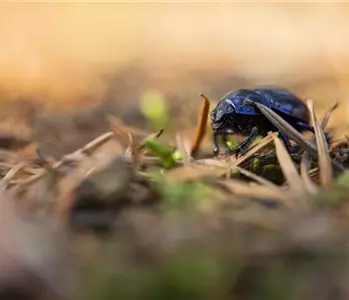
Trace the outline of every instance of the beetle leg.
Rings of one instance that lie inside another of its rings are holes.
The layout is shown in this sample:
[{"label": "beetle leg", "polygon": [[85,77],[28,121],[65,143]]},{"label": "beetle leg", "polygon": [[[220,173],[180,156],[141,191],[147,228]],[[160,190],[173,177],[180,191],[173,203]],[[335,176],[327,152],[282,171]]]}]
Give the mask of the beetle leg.
[{"label": "beetle leg", "polygon": [[218,140],[218,136],[219,138],[220,133],[216,131],[214,131],[213,134],[213,151],[215,155],[217,155],[219,151]]},{"label": "beetle leg", "polygon": [[279,131],[279,135],[286,147],[289,153],[295,153],[295,149],[292,146],[288,138],[284,133],[280,132]]},{"label": "beetle leg", "polygon": [[231,150],[230,151],[231,154],[234,154],[235,152],[236,158],[237,158],[239,154],[242,154],[243,150],[249,146],[253,142],[257,135],[259,130],[257,127],[253,127],[251,132],[249,136],[238,145],[235,149]]}]

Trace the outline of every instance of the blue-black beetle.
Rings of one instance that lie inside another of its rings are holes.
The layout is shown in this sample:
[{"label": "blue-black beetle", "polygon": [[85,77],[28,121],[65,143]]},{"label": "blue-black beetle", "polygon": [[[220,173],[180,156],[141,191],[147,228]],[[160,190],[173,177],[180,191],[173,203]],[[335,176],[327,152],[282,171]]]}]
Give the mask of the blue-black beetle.
[{"label": "blue-black beetle", "polygon": [[[251,89],[240,89],[236,91],[227,93],[219,102],[211,113],[211,127],[213,131],[214,154],[219,153],[218,138],[221,135],[226,144],[228,134],[239,134],[246,137],[235,149],[229,150],[230,154],[239,154],[251,144],[257,135],[265,135],[270,131],[279,131],[254,105],[245,102],[247,99],[253,102],[261,103],[274,111],[297,130],[301,132],[308,130],[314,133],[314,128],[309,124],[310,118],[310,114],[308,109],[304,102],[298,97],[287,90],[278,88],[255,88]],[[288,150],[292,152],[291,145],[287,137],[284,133],[280,132],[280,136]]]}]

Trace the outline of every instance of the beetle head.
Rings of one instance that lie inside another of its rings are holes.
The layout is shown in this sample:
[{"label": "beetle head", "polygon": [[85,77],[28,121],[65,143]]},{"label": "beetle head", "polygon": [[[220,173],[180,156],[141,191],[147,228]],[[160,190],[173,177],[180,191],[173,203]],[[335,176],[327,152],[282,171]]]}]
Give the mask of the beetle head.
[{"label": "beetle head", "polygon": [[236,112],[234,105],[232,101],[228,99],[224,99],[223,101],[219,102],[215,108],[211,113],[211,122],[212,120],[211,127],[214,131],[215,130],[221,129],[229,120]]}]

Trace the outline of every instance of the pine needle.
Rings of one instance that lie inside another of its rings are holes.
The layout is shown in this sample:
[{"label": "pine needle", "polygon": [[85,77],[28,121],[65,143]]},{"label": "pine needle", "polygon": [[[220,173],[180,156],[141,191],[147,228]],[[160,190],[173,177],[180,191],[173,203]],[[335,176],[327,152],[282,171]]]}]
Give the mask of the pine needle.
[{"label": "pine needle", "polygon": [[[318,159],[318,153],[316,147],[310,143],[294,128],[288,123],[279,115],[269,108],[259,103],[248,101],[253,105],[257,106],[257,107],[265,116],[279,131],[284,133],[292,139],[301,147],[310,154],[313,158]],[[331,162],[334,167],[341,171],[345,171],[345,169],[342,165],[335,161],[331,159]]]},{"label": "pine needle", "polygon": [[278,137],[274,139],[276,150],[276,155],[279,162],[281,168],[290,188],[292,193],[302,199],[306,198],[306,191],[304,185],[300,176],[293,161],[281,140]]},{"label": "pine needle", "polygon": [[320,126],[324,131],[326,127],[331,116],[335,109],[337,109],[339,105],[338,101],[334,102],[332,106],[327,110],[320,122]]},{"label": "pine needle", "polygon": [[247,160],[257,153],[257,152],[261,150],[271,143],[278,135],[278,133],[276,132],[269,132],[267,136],[260,141],[256,146],[249,150],[246,154],[234,161],[235,157],[235,155],[232,155],[231,158],[233,161],[235,165],[240,165]]},{"label": "pine needle", "polygon": [[309,174],[310,168],[310,163],[309,161],[307,152],[305,152],[302,157],[301,164],[300,163],[301,176],[302,180],[303,178],[304,185],[307,190],[310,194],[316,194],[318,190],[316,185],[315,184],[311,179]]},{"label": "pine needle", "polygon": [[319,165],[320,173],[320,179],[321,185],[325,187],[329,187],[332,183],[333,175],[333,171],[329,154],[328,147],[324,133],[320,126],[320,125],[316,117],[314,109],[313,100],[307,99],[307,104],[310,111],[311,118],[314,125],[316,141],[318,152]]}]

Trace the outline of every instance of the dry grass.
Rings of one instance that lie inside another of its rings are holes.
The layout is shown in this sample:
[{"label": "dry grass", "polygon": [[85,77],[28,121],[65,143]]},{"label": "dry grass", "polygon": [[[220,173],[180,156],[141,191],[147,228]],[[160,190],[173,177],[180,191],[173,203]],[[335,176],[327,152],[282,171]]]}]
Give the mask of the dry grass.
[{"label": "dry grass", "polygon": [[[332,165],[339,170],[343,170],[342,162],[331,159],[324,136],[323,131],[317,120],[312,103],[308,102],[309,107],[316,132],[316,148],[286,122],[269,109],[259,104],[258,108],[281,130],[289,135],[307,153],[303,155],[302,162],[297,166],[278,138],[276,133],[270,133],[244,155],[238,158],[228,156],[226,163],[219,157],[206,159],[193,157],[198,150],[205,135],[209,110],[209,101],[205,97],[197,123],[195,136],[191,142],[184,134],[176,133],[176,144],[172,151],[178,150],[183,158],[177,160],[177,167],[170,170],[161,170],[161,161],[159,157],[153,156],[147,149],[145,141],[155,139],[160,139],[163,129],[153,135],[125,125],[115,117],[109,117],[112,131],[103,134],[72,153],[64,155],[61,159],[53,162],[46,161],[43,157],[34,153],[30,160],[26,157],[24,161],[17,161],[13,166],[7,161],[8,171],[3,176],[0,182],[3,190],[15,191],[23,195],[23,191],[34,189],[38,181],[45,181],[53,172],[58,174],[56,185],[60,186],[59,182],[83,165],[88,166],[84,174],[78,175],[79,181],[89,178],[93,173],[105,167],[108,162],[119,157],[129,160],[137,177],[138,172],[143,179],[146,170],[157,169],[169,183],[182,182],[203,181],[208,178],[220,180],[226,175],[226,180],[230,182],[236,181],[236,175],[231,176],[232,171],[242,175],[255,183],[249,193],[245,192],[244,196],[255,197],[261,191],[268,189],[272,192],[277,192],[279,198],[304,199],[318,192],[316,182],[311,179],[317,174],[315,169],[309,169],[310,161],[306,154],[311,154],[318,161],[319,179],[323,187],[331,188],[334,178]],[[282,189],[268,179],[258,175],[241,166],[249,162],[254,158],[262,158],[271,151],[270,144],[273,140],[276,147],[276,157],[275,164],[279,163],[286,180]],[[321,123],[322,127],[326,126],[331,114],[338,105],[334,105],[325,115]],[[134,141],[133,136],[138,134],[142,137],[138,142]],[[65,194],[63,190],[57,194]],[[115,145],[109,143],[112,139]],[[99,154],[101,146],[103,151]],[[106,144],[110,146],[103,148]],[[59,201],[63,201],[60,196]]]}]

